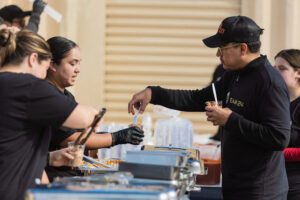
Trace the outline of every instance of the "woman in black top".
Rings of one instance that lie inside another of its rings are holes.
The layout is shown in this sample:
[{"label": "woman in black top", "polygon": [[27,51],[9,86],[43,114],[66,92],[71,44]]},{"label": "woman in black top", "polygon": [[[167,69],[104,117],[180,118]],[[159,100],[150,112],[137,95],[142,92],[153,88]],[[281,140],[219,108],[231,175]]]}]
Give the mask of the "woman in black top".
[{"label": "woman in black top", "polygon": [[23,200],[25,192],[28,188],[35,186],[35,179],[41,178],[46,162],[47,153],[51,135],[51,128],[62,127],[60,126],[75,128],[87,128],[92,122],[97,113],[96,109],[86,106],[82,106],[62,95],[47,82],[44,79],[50,64],[51,54],[49,47],[45,40],[40,36],[30,31],[25,30],[15,33],[6,29],[0,31],[0,134],[0,196],[2,200]]},{"label": "woman in black top", "polygon": [[289,91],[290,101],[290,114],[292,122],[291,127],[291,135],[289,145],[284,151],[285,158],[286,164],[286,170],[288,178],[289,185],[288,200],[300,200],[300,137],[300,50],[296,49],[287,49],[279,52],[275,57],[275,68],[279,70],[286,84]]},{"label": "woman in black top", "polygon": [[[80,72],[81,56],[80,49],[76,43],[64,37],[53,37],[47,40],[53,56],[47,75],[47,79],[51,85],[53,85],[63,96],[67,96],[70,100],[76,102],[74,96],[65,88],[67,87],[74,86],[76,79]],[[117,132],[105,134],[92,134],[86,144],[86,149],[95,149],[113,146],[119,144],[124,144],[129,143],[137,145],[141,142],[144,135],[142,130],[137,127],[131,127]],[[80,133],[74,129],[60,128],[53,130],[52,138],[50,148],[52,150],[67,146],[67,143],[76,139]],[[47,167],[46,169],[50,180],[57,176],[68,176],[77,175],[76,172],[70,170],[66,167],[57,168],[55,167]]]}]

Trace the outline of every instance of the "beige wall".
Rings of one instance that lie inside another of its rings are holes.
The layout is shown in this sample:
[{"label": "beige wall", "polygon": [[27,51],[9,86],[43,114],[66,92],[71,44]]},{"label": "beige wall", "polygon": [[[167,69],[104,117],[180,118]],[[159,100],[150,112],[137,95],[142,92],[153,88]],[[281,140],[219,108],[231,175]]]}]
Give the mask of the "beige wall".
[{"label": "beige wall", "polygon": [[265,29],[262,40],[262,53],[267,55],[272,63],[273,59],[277,52],[285,48],[300,48],[300,39],[299,35],[300,29],[300,15],[299,11],[300,7],[300,0],[253,0],[251,1],[247,0],[243,0],[242,5],[242,14],[253,18],[259,25]]}]

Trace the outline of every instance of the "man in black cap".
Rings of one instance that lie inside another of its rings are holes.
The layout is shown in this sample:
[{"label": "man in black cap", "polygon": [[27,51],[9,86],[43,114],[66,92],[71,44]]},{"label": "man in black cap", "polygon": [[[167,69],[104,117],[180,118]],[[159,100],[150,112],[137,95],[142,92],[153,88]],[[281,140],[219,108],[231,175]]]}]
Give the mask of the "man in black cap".
[{"label": "man in black cap", "polygon": [[30,16],[30,18],[27,26],[26,27],[34,32],[38,32],[39,25],[40,21],[40,16],[43,11],[46,4],[43,0],[35,0],[33,4],[33,8],[32,11],[24,11],[19,7],[15,5],[9,5],[4,7],[0,9],[0,16],[5,22],[8,26],[13,26],[17,27],[21,29],[25,28],[25,17]]},{"label": "man in black cap", "polygon": [[218,99],[222,101],[223,107],[217,106],[206,106],[206,101],[214,101],[213,89],[212,85],[200,90],[174,90],[151,86],[134,95],[128,105],[128,112],[134,113],[134,106],[143,112],[148,103],[163,105],[170,108],[185,111],[206,111],[207,120],[221,127],[221,137],[222,183],[223,199],[236,200],[285,200],[287,196],[288,186],[282,150],[286,147],[289,141],[290,133],[289,98],[287,89],[281,76],[271,65],[266,56],[260,55],[260,36],[263,30],[250,18],[243,16],[232,16],[223,20],[216,34],[203,40],[205,45],[212,48],[217,47],[217,54],[226,71],[220,80],[214,83]]}]

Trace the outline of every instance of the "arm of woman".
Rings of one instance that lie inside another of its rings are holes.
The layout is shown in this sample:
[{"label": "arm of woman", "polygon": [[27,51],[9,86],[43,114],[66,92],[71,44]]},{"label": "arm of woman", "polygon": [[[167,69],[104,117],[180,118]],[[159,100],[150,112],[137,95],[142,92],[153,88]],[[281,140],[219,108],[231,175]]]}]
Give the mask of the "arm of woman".
[{"label": "arm of woman", "polygon": [[[90,150],[109,147],[112,145],[112,136],[110,133],[102,134],[98,134],[94,132],[91,135],[87,141],[86,144],[86,148]],[[67,148],[68,142],[75,141],[80,134],[82,132],[76,132],[70,136],[61,143],[60,145]],[[87,133],[86,134],[81,138],[85,138]]]},{"label": "arm of woman", "polygon": [[64,122],[63,125],[64,127],[75,128],[82,128],[89,127],[92,123],[95,117],[98,113],[98,112],[95,108],[88,106],[78,104],[75,108],[67,118]]},{"label": "arm of woman", "polygon": [[[143,140],[144,134],[143,130],[137,127],[130,127],[111,133],[102,134],[92,133],[92,134],[89,138],[86,143],[86,148],[91,150],[113,146],[120,144],[127,144],[127,143],[136,145],[140,144]],[[61,143],[61,146],[67,146],[68,142],[73,141],[75,141],[80,133],[81,132],[76,132],[70,136]],[[82,137],[84,138],[87,133]]]}]

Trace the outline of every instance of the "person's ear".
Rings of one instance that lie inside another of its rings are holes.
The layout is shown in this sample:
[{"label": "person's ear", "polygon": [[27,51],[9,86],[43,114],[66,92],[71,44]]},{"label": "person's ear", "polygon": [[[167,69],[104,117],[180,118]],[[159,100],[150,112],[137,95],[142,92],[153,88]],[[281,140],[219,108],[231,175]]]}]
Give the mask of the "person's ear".
[{"label": "person's ear", "polygon": [[245,43],[241,43],[240,45],[241,51],[241,55],[243,56],[247,54],[249,50],[248,47],[249,46]]},{"label": "person's ear", "polygon": [[29,57],[28,61],[29,67],[33,68],[34,67],[39,63],[38,58],[38,54],[37,53],[33,53],[29,55]]},{"label": "person's ear", "polygon": [[296,72],[296,76],[295,77],[298,81],[299,83],[300,81],[300,69],[297,69]]},{"label": "person's ear", "polygon": [[50,66],[48,70],[50,70],[54,72],[56,72],[57,68],[56,70],[56,65],[52,60],[50,63]]}]

